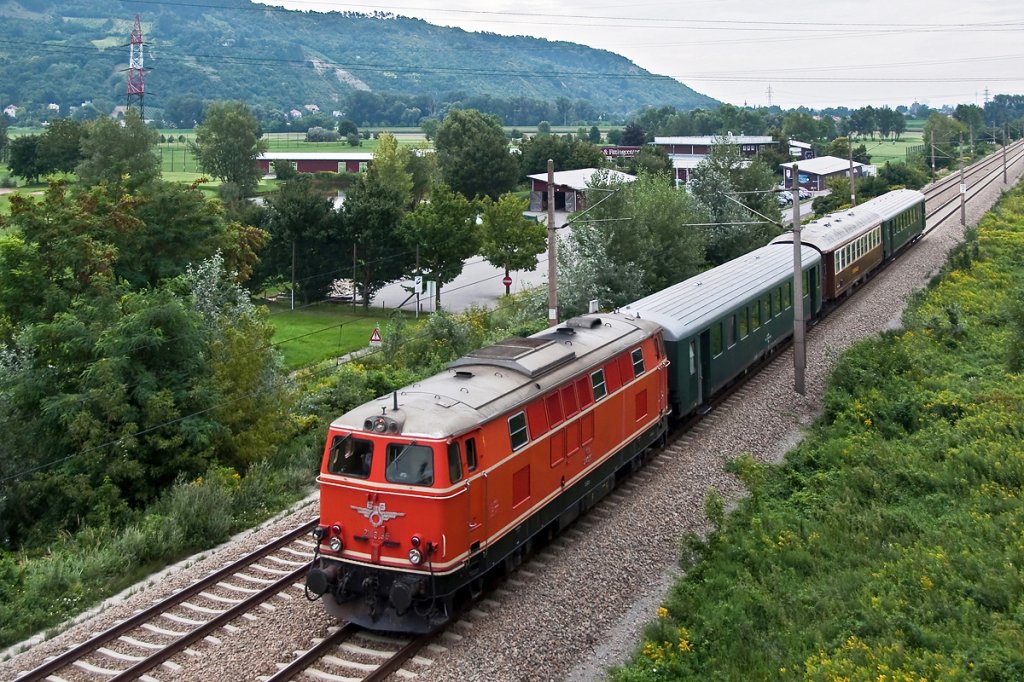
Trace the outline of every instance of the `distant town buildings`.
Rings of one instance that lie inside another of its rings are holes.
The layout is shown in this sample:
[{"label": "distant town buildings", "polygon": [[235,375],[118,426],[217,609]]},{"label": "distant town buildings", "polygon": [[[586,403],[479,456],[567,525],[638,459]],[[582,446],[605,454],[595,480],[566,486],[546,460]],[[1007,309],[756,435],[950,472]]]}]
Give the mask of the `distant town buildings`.
[{"label": "distant town buildings", "polygon": [[10,118],[16,118],[18,109],[17,105],[11,104],[3,108],[3,113]]},{"label": "distant town buildings", "polygon": [[668,155],[673,165],[675,179],[677,184],[684,184],[689,181],[691,172],[710,153],[713,146],[723,144],[736,145],[744,157],[752,157],[764,149],[778,144],[771,136],[726,135],[724,136],[680,136],[654,137],[654,144],[662,148]]},{"label": "distant town buildings", "polygon": [[[585,192],[588,188],[595,174],[606,174],[607,179],[612,182],[631,182],[635,180],[635,176],[615,170],[601,170],[593,168],[559,171],[553,174],[555,206],[553,210],[571,212],[584,209]],[[548,173],[528,175],[532,182],[532,187],[529,210],[536,213],[547,209],[547,195]]]}]

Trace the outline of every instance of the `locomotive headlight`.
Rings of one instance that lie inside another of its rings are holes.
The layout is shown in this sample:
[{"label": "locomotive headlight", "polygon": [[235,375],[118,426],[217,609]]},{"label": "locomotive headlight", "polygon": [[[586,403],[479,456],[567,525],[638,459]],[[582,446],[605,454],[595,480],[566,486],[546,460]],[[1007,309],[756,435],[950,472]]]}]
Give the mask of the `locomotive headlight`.
[{"label": "locomotive headlight", "polygon": [[330,540],[330,547],[332,551],[336,552],[340,552],[343,547],[343,543],[341,537],[335,534]]},{"label": "locomotive headlight", "polygon": [[327,530],[325,526],[317,526],[312,532],[313,537],[319,544],[325,535]]},{"label": "locomotive headlight", "polygon": [[411,563],[415,565],[419,565],[423,559],[423,555],[420,549],[416,548],[411,548],[408,553],[408,558]]}]

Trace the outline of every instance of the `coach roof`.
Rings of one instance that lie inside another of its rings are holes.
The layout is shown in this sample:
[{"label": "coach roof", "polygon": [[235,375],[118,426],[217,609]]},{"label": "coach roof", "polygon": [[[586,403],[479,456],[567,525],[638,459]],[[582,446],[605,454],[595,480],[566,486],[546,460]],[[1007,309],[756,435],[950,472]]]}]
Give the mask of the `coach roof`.
[{"label": "coach roof", "polygon": [[[665,330],[665,340],[678,341],[692,336],[738,306],[755,299],[765,291],[793,277],[793,250],[780,245],[769,244],[724,264],[625,306],[622,311],[659,324]],[[820,255],[813,248],[803,247],[802,251],[802,265],[804,269],[820,263]]]}]

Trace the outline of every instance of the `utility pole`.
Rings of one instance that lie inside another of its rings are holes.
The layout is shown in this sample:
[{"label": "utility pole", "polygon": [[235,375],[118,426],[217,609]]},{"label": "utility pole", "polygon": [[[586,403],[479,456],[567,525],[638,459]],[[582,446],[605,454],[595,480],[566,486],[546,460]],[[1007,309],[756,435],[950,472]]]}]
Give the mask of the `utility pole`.
[{"label": "utility pole", "polygon": [[554,221],[555,198],[554,181],[554,164],[553,159],[548,159],[547,165],[548,181],[547,195],[548,199],[547,215],[548,245],[548,326],[552,327],[558,324],[557,295],[556,236]]},{"label": "utility pole", "polygon": [[[804,371],[806,366],[805,353],[805,333],[803,304],[801,226],[799,200],[793,200],[793,224],[794,263],[793,286],[794,329],[793,333],[794,343],[794,390],[801,395],[805,395]],[[794,197],[799,197],[799,179],[798,166],[794,163],[792,170],[792,190]]]},{"label": "utility pole", "polygon": [[855,184],[853,160],[852,145],[852,138],[849,147],[849,167],[850,191],[851,205],[856,206]]},{"label": "utility pole", "polygon": [[421,305],[420,302],[420,293],[422,286],[422,274],[420,270],[420,248],[417,243],[415,256],[416,260],[415,267],[416,275],[414,279],[414,285],[416,302],[415,303],[416,308],[415,315],[415,319],[418,319]]},{"label": "utility pole", "polygon": [[357,254],[357,245],[353,243],[353,256],[352,263],[353,267],[352,288],[352,303],[354,309],[356,306],[356,300]]},{"label": "utility pole", "polygon": [[145,121],[144,108],[145,78],[144,57],[144,43],[140,17],[137,13],[134,18],[134,25],[130,37],[130,43],[129,64],[127,80],[127,91],[126,110],[136,107],[141,120]]},{"label": "utility pole", "polygon": [[1003,177],[1004,185],[1007,184],[1007,162],[1006,151],[1008,144],[1007,129],[1005,121],[1004,123],[1004,134],[1002,150],[1003,168]]},{"label": "utility pole", "polygon": [[296,268],[296,242],[293,237],[292,250],[291,277],[290,297],[291,301],[291,310],[294,310],[295,286],[296,278],[295,280]]},{"label": "utility pole", "polygon": [[932,175],[934,176],[936,171],[935,156],[934,129],[930,136],[931,158],[931,163]]},{"label": "utility pole", "polygon": [[966,226],[965,206],[966,196],[966,187],[964,174],[963,151],[962,145],[963,139],[962,131],[960,134],[960,148],[959,153],[960,167],[959,171],[960,183],[960,207],[961,225]]}]

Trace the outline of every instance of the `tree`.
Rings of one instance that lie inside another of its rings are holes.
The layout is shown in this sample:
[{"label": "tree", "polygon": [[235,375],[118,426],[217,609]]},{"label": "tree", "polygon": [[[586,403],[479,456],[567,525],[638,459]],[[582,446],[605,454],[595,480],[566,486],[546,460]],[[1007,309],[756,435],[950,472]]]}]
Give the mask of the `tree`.
[{"label": "tree", "polygon": [[706,210],[715,226],[708,228],[709,243],[707,251],[707,261],[713,265],[722,264],[767,243],[780,232],[780,211],[774,196],[776,176],[760,159],[755,159],[748,164],[735,144],[714,144],[711,153],[692,171],[690,184],[694,198]]},{"label": "tree", "polygon": [[8,130],[7,118],[5,114],[0,113],[0,162],[4,162],[7,158],[7,153],[10,141],[8,134]]},{"label": "tree", "polygon": [[640,147],[639,153],[629,160],[629,173],[637,175],[643,172],[652,175],[660,175],[668,180],[670,184],[674,184],[674,168],[671,160],[664,148],[651,144],[645,144]]},{"label": "tree", "polygon": [[519,177],[517,160],[508,152],[508,143],[498,118],[474,110],[454,110],[447,115],[437,132],[436,143],[438,162],[443,180],[454,190],[469,198],[487,196],[493,199],[513,188]]},{"label": "tree", "polygon": [[84,131],[83,125],[79,122],[66,118],[59,118],[51,121],[46,130],[41,137],[38,152],[40,167],[46,169],[45,173],[58,172],[73,172],[81,157],[81,143]]},{"label": "tree", "polygon": [[545,120],[539,122],[537,126],[537,137],[543,137],[551,135],[551,123]]},{"label": "tree", "polygon": [[782,132],[787,138],[809,143],[813,143],[822,137],[822,128],[821,123],[810,114],[805,112],[795,111],[791,111],[786,113],[783,119],[783,125]]},{"label": "tree", "polygon": [[641,146],[647,143],[647,134],[643,127],[638,123],[634,122],[630,122],[625,128],[622,134],[619,144],[626,146]]},{"label": "tree", "polygon": [[957,120],[938,113],[932,113],[928,118],[923,127],[923,139],[926,146],[926,157],[934,158],[935,167],[949,167],[958,156],[957,147],[960,136],[967,132],[965,126]]},{"label": "tree", "polygon": [[436,309],[441,309],[441,294],[443,285],[452,281],[462,272],[464,261],[478,253],[480,242],[480,231],[476,223],[476,208],[470,200],[442,184],[432,189],[430,201],[419,204],[415,209],[403,217],[400,228],[404,236],[405,243],[418,245],[418,260],[421,271],[427,273],[431,279],[437,282],[436,293]]},{"label": "tree", "polygon": [[707,222],[707,217],[688,193],[676,190],[661,178],[642,174],[635,182],[621,184],[612,183],[599,177],[592,179],[588,196],[589,209],[585,219],[570,222],[570,232],[560,241],[558,294],[563,317],[586,311],[588,300],[598,299],[605,308],[617,307],[696,274],[703,267],[706,238],[704,229],[691,224]]},{"label": "tree", "polygon": [[82,160],[76,169],[79,180],[85,187],[104,183],[121,186],[131,191],[149,183],[160,176],[160,160],[156,153],[158,132],[146,126],[135,110],[129,110],[122,126],[108,117],[103,117],[87,124],[82,142]]},{"label": "tree", "polygon": [[419,120],[419,125],[428,141],[432,140],[436,137],[437,131],[441,123],[436,117],[424,117]]},{"label": "tree", "polygon": [[408,170],[409,153],[407,149],[400,148],[395,137],[389,133],[382,133],[378,139],[378,146],[374,154],[373,161],[367,173],[375,175],[375,180],[398,191],[402,198],[403,206],[411,207],[413,196],[414,181],[412,175]]},{"label": "tree", "polygon": [[177,128],[190,129],[195,127],[203,122],[205,105],[201,99],[194,95],[179,95],[169,99],[164,111],[164,120]]},{"label": "tree", "polygon": [[269,218],[266,225],[270,236],[268,247],[263,251],[261,261],[257,269],[258,284],[275,279],[291,282],[297,298],[305,303],[324,299],[333,280],[350,276],[351,259],[351,243],[345,236],[339,215],[333,210],[331,201],[315,188],[312,176],[308,174],[298,174],[280,185],[279,190],[268,197]]},{"label": "tree", "polygon": [[971,104],[958,104],[953,113],[953,118],[962,124],[969,132],[982,131],[985,126],[985,118],[984,111],[981,107]]},{"label": "tree", "polygon": [[347,138],[350,135],[358,135],[359,131],[356,123],[349,119],[341,119],[338,124],[338,136]]},{"label": "tree", "polygon": [[372,296],[383,286],[410,273],[414,262],[415,251],[403,239],[398,227],[404,213],[404,198],[399,190],[379,181],[378,176],[367,173],[362,175],[347,193],[342,215],[344,232],[350,243],[354,244],[356,252],[356,284],[363,299],[363,307],[368,307]]},{"label": "tree", "polygon": [[601,144],[601,133],[598,127],[595,125],[589,129],[588,136],[588,140],[592,143],[596,145]]},{"label": "tree", "polygon": [[545,135],[521,141],[520,148],[521,175],[546,172],[548,159],[552,159],[557,170],[588,168],[599,168],[605,166],[605,160],[602,152],[597,146],[585,140],[573,139],[568,140],[559,136]]},{"label": "tree", "polygon": [[[528,207],[528,200],[519,198],[511,193],[503,194],[496,202],[485,198],[482,205],[482,215],[480,253],[491,265],[504,269],[507,276],[511,270],[533,270],[537,264],[537,256],[547,248],[547,231],[544,225],[536,221],[525,218],[523,213]],[[510,293],[506,286],[506,294]]]},{"label": "tree", "polygon": [[257,157],[267,150],[267,141],[261,138],[258,122],[247,105],[242,102],[214,102],[207,106],[204,122],[196,128],[196,140],[189,145],[201,169],[228,183],[236,184],[245,195],[255,190],[260,178]]},{"label": "tree", "polygon": [[38,182],[39,178],[45,171],[41,166],[38,153],[41,139],[39,135],[25,135],[16,138],[10,143],[7,162],[12,175],[22,178],[30,184]]}]

